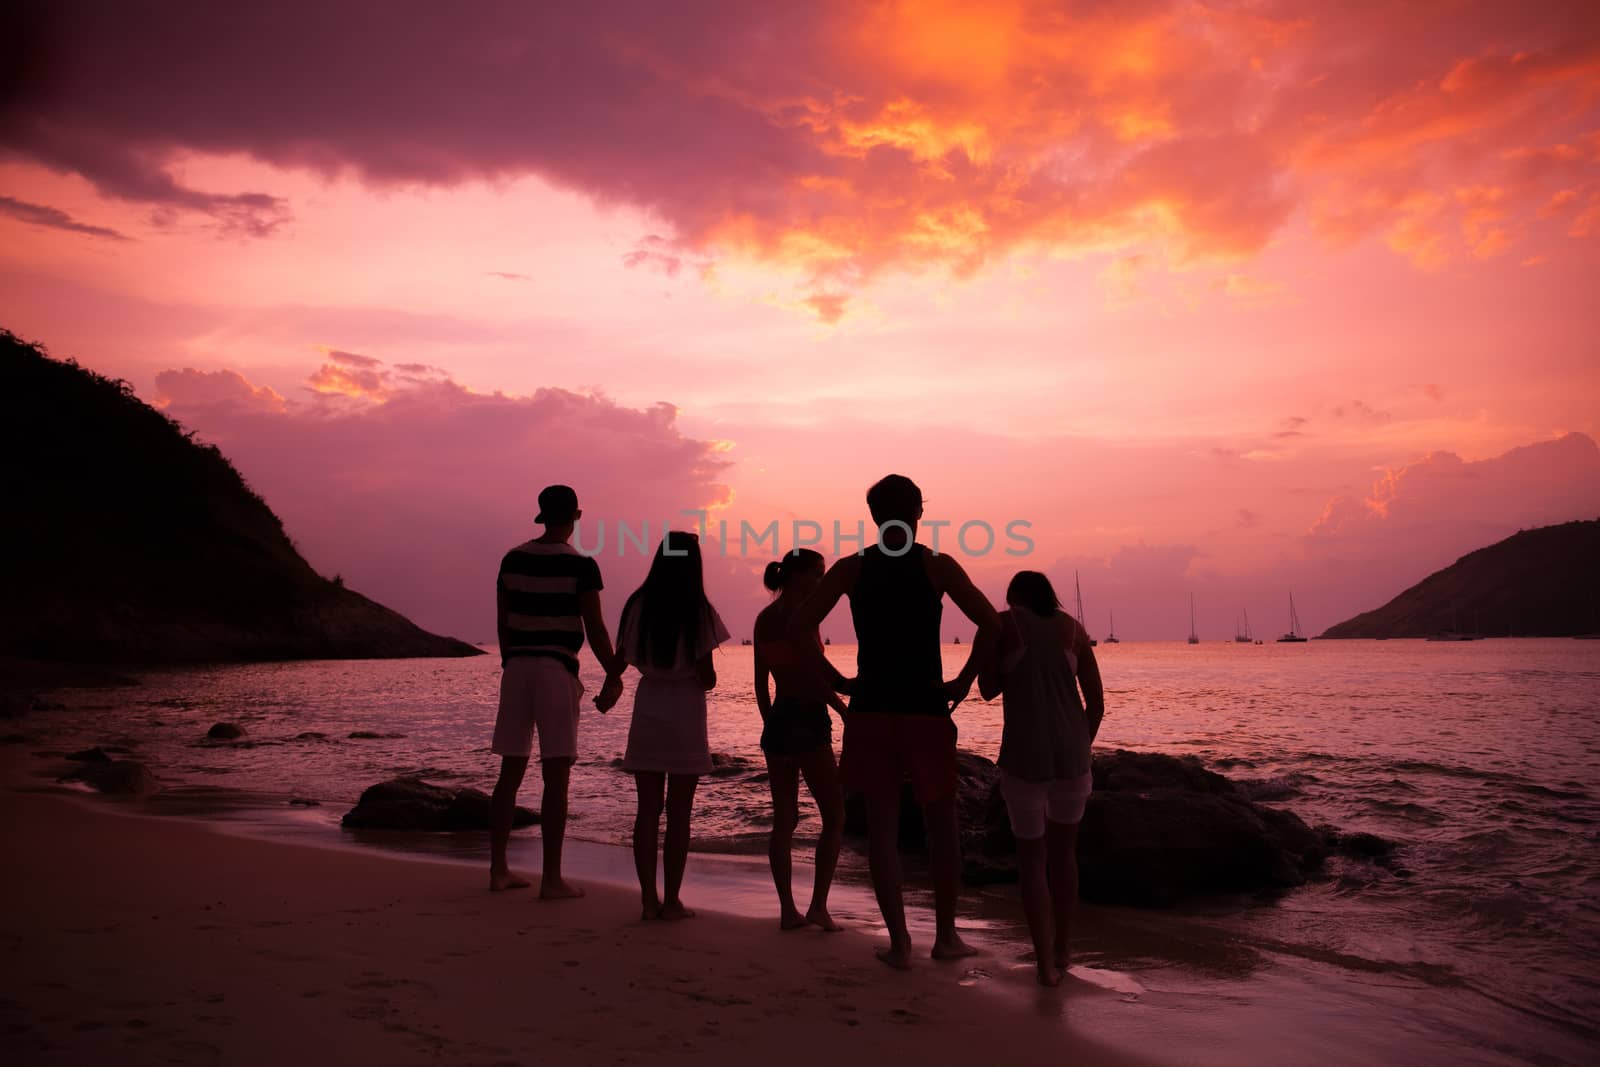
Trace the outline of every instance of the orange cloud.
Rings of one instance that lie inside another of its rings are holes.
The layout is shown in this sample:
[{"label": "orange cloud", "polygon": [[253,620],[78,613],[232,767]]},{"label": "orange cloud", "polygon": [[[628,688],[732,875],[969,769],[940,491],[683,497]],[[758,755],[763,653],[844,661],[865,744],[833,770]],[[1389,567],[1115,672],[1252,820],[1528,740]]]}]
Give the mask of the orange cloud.
[{"label": "orange cloud", "polygon": [[[1204,5],[1164,0],[1076,3],[1025,0],[726,5],[685,21],[667,5],[643,5],[624,20],[596,10],[509,5],[468,21],[437,12],[374,26],[361,15],[286,1],[269,12],[163,7],[163,18],[123,19],[112,4],[61,10],[38,44],[59,70],[95,56],[95,76],[48,88],[23,83],[3,131],[11,152],[87,179],[104,195],[176,212],[256,219],[244,231],[271,236],[289,208],[269,192],[197,192],[178,179],[183,153],[241,153],[278,166],[354,175],[370,183],[453,184],[525,173],[653,213],[669,236],[627,254],[626,262],[674,271],[686,254],[748,256],[789,266],[817,285],[852,284],[886,269],[942,268],[963,275],[1016,250],[1151,252],[1169,264],[1238,259],[1259,252],[1298,215],[1335,244],[1376,235],[1422,268],[1509,251],[1537,224],[1581,240],[1600,230],[1600,188],[1594,151],[1600,119],[1600,25],[1590,0],[1332,6],[1312,0]],[[316,107],[283,108],[266,91],[289,65],[305,74],[295,92]]]},{"label": "orange cloud", "polygon": [[390,393],[389,373],[373,368],[353,367],[336,363],[328,363],[323,365],[305,380],[307,387],[319,394],[330,396],[340,396],[366,400],[384,400]]}]

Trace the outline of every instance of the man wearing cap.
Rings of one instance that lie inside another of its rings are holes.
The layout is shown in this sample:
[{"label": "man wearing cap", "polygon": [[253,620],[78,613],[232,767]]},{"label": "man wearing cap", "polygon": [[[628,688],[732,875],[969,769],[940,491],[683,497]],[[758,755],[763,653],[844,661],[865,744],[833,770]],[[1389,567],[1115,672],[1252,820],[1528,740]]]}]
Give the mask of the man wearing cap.
[{"label": "man wearing cap", "polygon": [[[580,511],[575,491],[566,485],[551,485],[539,492],[536,522],[544,526],[543,534],[510,550],[501,561],[497,583],[497,629],[503,668],[499,706],[491,751],[502,757],[501,772],[492,796],[490,890],[525,889],[531,883],[509,869],[506,854],[519,789],[531,756],[534,732],[538,734],[544,787],[541,818],[543,865],[539,897],[543,899],[578,898],[584,891],[564,880],[561,866],[570,770],[576,758],[579,701],[584,689],[578,677],[578,655],[585,637],[608,675],[613,671],[614,650],[600,607],[601,575],[596,561],[579,553],[570,542]],[[596,703],[604,709],[614,704],[617,694],[603,690]]]}]

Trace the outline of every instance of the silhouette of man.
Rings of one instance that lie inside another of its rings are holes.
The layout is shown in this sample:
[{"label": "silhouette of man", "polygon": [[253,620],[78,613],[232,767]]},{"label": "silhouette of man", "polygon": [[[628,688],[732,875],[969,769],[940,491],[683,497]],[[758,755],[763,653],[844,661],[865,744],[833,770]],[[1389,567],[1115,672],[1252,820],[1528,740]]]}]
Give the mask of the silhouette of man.
[{"label": "silhouette of man", "polygon": [[[897,842],[901,780],[908,777],[925,819],[935,891],[936,933],[931,955],[941,960],[974,954],[957,933],[954,916],[960,877],[959,831],[956,808],[956,729],[950,714],[967,693],[999,636],[999,615],[952,556],[936,554],[914,539],[923,508],[922,492],[909,478],[891,473],[868,489],[867,504],[879,531],[878,544],[837,561],[790,621],[794,635],[812,634],[842,596],[848,597],[858,644],[858,674],[850,683],[840,769],[845,788],[864,793],[869,825],[869,863],[874,892],[890,934],[890,945],[877,956],[897,970],[910,967],[911,945],[905,917]],[[978,628],[970,662],[954,680],[943,681],[940,624],[945,594]]]},{"label": "silhouette of man", "polygon": [[[562,878],[562,859],[570,770],[576,759],[580,696],[577,656],[585,637],[609,675],[616,657],[600,606],[601,575],[596,560],[579,554],[570,542],[580,511],[575,491],[565,485],[551,485],[539,492],[536,522],[544,526],[543,534],[510,550],[502,560],[497,581],[497,629],[503,667],[499,707],[491,750],[502,757],[500,774],[491,799],[491,891],[526,888],[530,883],[509,869],[506,855],[517,795],[531,755],[534,732],[538,734],[544,787],[541,818],[543,865],[539,897],[545,899],[580,897],[584,892]],[[609,682],[595,702],[605,708],[616,701]]]}]

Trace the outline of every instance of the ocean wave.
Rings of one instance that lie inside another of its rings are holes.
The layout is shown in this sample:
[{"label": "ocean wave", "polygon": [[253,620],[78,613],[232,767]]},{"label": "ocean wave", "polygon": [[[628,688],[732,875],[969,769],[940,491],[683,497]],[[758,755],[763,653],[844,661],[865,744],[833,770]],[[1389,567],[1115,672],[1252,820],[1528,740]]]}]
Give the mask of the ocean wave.
[{"label": "ocean wave", "polygon": [[1280,800],[1301,795],[1303,786],[1314,780],[1308,775],[1297,772],[1291,772],[1287,774],[1255,779],[1246,778],[1234,780],[1236,786],[1251,800],[1262,801]]}]

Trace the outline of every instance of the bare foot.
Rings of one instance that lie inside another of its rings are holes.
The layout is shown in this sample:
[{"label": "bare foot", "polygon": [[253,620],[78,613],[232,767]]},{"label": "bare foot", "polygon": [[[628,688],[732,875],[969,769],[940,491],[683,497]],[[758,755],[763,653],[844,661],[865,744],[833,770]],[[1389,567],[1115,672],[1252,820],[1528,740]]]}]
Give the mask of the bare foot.
[{"label": "bare foot", "polygon": [[874,950],[876,957],[886,965],[896,970],[907,971],[911,969],[910,951],[909,946],[899,948],[892,945]]},{"label": "bare foot", "polygon": [[1061,981],[1061,973],[1051,966],[1041,965],[1037,967],[1037,980],[1040,985],[1046,987],[1058,987]]},{"label": "bare foot", "polygon": [[671,921],[694,918],[696,913],[683,905],[680,901],[673,901],[662,905],[657,914],[660,919]]},{"label": "bare foot", "polygon": [[1058,972],[1064,974],[1068,971],[1070,959],[1068,949],[1057,947],[1054,952],[1054,965]]},{"label": "bare foot", "polygon": [[809,924],[806,916],[802,916],[797,910],[791,908],[783,913],[780,918],[780,929],[785,930],[793,930],[802,928]]},{"label": "bare foot", "polygon": [[979,951],[966,943],[953,930],[951,933],[938,937],[931,951],[932,958],[940,960],[951,960],[964,958],[976,955]]},{"label": "bare foot", "polygon": [[585,892],[582,888],[567,882],[563,879],[555,879],[543,878],[541,882],[539,899],[544,900],[577,899],[585,896]]},{"label": "bare foot", "polygon": [[502,871],[491,871],[489,887],[491,891],[497,891],[512,890],[528,888],[531,884],[527,879],[508,870]]},{"label": "bare foot", "polygon": [[660,905],[655,903],[647,903],[642,906],[641,921],[648,921],[660,918]]},{"label": "bare foot", "polygon": [[826,908],[820,908],[813,905],[808,911],[805,917],[805,921],[828,932],[839,932],[844,928],[831,917]]}]

